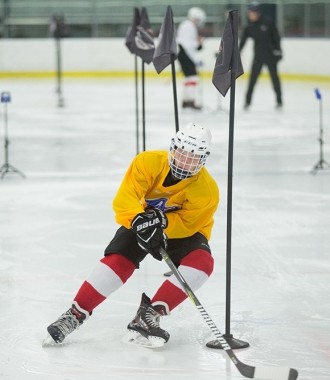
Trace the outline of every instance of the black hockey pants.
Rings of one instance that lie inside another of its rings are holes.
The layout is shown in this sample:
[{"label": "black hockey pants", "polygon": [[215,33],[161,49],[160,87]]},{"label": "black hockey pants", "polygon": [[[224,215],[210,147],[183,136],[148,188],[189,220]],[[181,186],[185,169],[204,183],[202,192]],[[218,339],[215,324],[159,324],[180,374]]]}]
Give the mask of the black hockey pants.
[{"label": "black hockey pants", "polygon": [[273,86],[276,96],[276,100],[278,105],[282,104],[281,86],[277,71],[277,60],[271,59],[265,61],[261,61],[254,59],[251,70],[251,74],[249,82],[248,89],[246,95],[246,105],[250,105],[254,88],[261,71],[263,64],[267,66],[270,74]]}]

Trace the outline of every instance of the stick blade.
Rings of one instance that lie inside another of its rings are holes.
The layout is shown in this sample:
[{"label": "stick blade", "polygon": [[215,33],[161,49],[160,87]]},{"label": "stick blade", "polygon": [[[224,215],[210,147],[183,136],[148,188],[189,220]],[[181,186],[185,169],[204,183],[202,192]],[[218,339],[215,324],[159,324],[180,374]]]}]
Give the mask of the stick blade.
[{"label": "stick blade", "polygon": [[289,376],[288,380],[296,380],[298,377],[298,371],[296,369],[290,368]]},{"label": "stick blade", "polygon": [[278,367],[268,367],[256,366],[255,369],[253,378],[257,379],[270,380],[296,380],[298,377],[298,372],[297,370],[292,368]]}]

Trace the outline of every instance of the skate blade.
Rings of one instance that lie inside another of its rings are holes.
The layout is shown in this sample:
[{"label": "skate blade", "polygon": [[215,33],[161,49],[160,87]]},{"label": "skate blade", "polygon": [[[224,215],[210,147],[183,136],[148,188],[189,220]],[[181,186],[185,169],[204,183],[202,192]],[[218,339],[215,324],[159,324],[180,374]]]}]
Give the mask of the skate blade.
[{"label": "skate blade", "polygon": [[54,347],[58,345],[48,333],[47,335],[42,342],[42,347]]},{"label": "skate blade", "polygon": [[154,349],[161,348],[165,345],[165,340],[159,337],[151,336],[147,338],[143,336],[139,333],[136,331],[130,331],[122,338],[122,342],[127,344],[134,345],[142,347]]}]

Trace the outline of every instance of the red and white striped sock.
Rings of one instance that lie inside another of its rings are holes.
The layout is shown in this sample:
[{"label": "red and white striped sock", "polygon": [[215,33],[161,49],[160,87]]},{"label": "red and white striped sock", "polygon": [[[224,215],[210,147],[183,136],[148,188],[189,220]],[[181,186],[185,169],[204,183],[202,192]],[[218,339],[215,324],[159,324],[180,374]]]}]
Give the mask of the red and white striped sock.
[{"label": "red and white striped sock", "polygon": [[197,91],[199,84],[199,78],[196,76],[189,76],[184,79],[183,86],[183,101],[191,102],[195,102],[196,101]]},{"label": "red and white striped sock", "polygon": [[[180,264],[179,269],[180,272],[193,291],[195,291],[203,285],[212,273],[214,265],[214,260],[210,253],[204,250],[199,249],[193,251],[183,258]],[[162,284],[154,296],[151,300],[153,306],[167,304],[170,311],[183,302],[187,297],[187,295],[177,279],[173,275]]]},{"label": "red and white striped sock", "polygon": [[78,304],[82,308],[90,313],[112,293],[124,284],[133,273],[135,269],[135,265],[125,257],[118,254],[114,254],[103,257],[98,263],[89,276],[79,289],[74,299]]}]

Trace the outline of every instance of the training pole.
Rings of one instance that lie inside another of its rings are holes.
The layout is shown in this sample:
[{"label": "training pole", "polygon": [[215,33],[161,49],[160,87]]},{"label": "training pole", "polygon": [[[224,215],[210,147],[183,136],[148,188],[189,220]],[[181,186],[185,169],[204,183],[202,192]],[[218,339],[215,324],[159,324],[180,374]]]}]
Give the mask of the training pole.
[{"label": "training pole", "polygon": [[[226,246],[226,300],[225,323],[225,332],[224,336],[232,349],[236,349],[249,347],[249,343],[234,338],[231,332],[231,262],[232,257],[231,253],[232,239],[232,203],[233,181],[233,163],[234,141],[234,127],[236,78],[238,63],[238,58],[239,54],[238,49],[238,31],[234,27],[232,31],[233,35],[233,50],[230,67],[231,67],[230,103],[229,120],[228,166],[227,195],[227,223]],[[218,340],[207,342],[207,347],[221,349],[223,348]],[[229,17],[237,17],[238,11],[234,10],[229,12]]]},{"label": "training pole", "polygon": [[328,163],[324,160],[323,151],[323,147],[324,143],[323,138],[323,114],[322,97],[321,93],[319,89],[315,89],[315,95],[319,102],[319,137],[318,142],[319,140],[320,156],[319,161],[315,164],[312,170],[312,174],[316,174],[318,170],[325,169],[329,169],[330,167],[329,163]]}]

